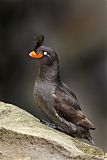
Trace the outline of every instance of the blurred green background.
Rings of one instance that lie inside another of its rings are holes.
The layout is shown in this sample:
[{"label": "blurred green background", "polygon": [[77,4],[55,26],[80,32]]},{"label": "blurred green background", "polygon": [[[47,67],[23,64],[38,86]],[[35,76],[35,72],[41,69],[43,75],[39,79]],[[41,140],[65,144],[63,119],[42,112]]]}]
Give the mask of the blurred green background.
[{"label": "blurred green background", "polygon": [[33,87],[36,76],[38,69],[38,63],[34,60],[30,59],[28,55],[33,48],[35,44],[33,40],[39,32],[45,35],[45,42],[44,44],[48,46],[57,51],[60,61],[60,68],[61,74],[63,81],[69,85],[71,89],[75,92],[80,102],[82,109],[89,119],[95,124],[96,130],[92,132],[96,145],[107,151],[107,82],[107,58],[106,49],[107,19],[106,12],[107,0],[39,0],[1,0],[0,3],[0,100],[5,102],[12,103],[24,108],[24,109],[37,116],[40,117],[40,113],[37,112],[32,95],[33,91]]}]

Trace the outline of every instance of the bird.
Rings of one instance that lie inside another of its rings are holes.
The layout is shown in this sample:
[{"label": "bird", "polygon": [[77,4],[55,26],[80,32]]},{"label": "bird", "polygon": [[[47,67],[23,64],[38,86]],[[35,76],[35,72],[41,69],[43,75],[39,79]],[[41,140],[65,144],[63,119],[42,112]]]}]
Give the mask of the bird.
[{"label": "bird", "polygon": [[37,60],[39,64],[39,69],[34,86],[34,90],[33,93],[35,101],[36,107],[40,108],[39,109],[44,115],[48,120],[48,121],[41,119],[41,121],[51,127],[59,130],[73,137],[81,138],[82,139],[86,139],[92,143],[94,143],[90,131],[95,129],[94,125],[91,123],[82,111],[78,100],[76,96],[73,92],[61,79],[59,68],[59,61],[57,53],[52,49],[49,47],[43,45],[44,39],[44,35],[40,34],[39,34],[36,39],[35,47],[33,51],[29,54],[30,57]]}]

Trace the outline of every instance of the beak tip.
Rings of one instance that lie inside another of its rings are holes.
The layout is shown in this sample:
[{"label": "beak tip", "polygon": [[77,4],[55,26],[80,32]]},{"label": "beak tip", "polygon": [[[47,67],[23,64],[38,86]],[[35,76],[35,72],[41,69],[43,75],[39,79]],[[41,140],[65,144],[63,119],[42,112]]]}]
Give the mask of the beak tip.
[{"label": "beak tip", "polygon": [[32,56],[32,53],[30,53],[29,56]]}]

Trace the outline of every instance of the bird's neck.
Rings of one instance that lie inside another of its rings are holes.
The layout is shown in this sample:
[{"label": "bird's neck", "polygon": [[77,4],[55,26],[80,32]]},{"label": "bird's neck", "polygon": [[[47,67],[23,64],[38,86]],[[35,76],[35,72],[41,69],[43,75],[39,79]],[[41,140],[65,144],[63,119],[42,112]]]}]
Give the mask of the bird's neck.
[{"label": "bird's neck", "polygon": [[39,81],[37,80],[42,81],[44,81],[42,82],[47,81],[53,83],[59,83],[60,81],[59,65],[59,64],[58,60],[57,62],[56,60],[52,66],[48,66],[41,64],[40,63],[39,69],[38,76],[37,74],[37,79],[35,80]]}]

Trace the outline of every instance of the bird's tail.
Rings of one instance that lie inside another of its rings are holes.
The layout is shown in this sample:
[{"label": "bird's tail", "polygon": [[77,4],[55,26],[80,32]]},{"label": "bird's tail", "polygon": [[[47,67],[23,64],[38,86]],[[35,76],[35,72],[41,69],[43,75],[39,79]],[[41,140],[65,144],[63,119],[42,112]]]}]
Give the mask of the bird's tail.
[{"label": "bird's tail", "polygon": [[89,140],[93,145],[95,145],[95,142],[94,142],[92,137],[91,136],[85,139]]}]

